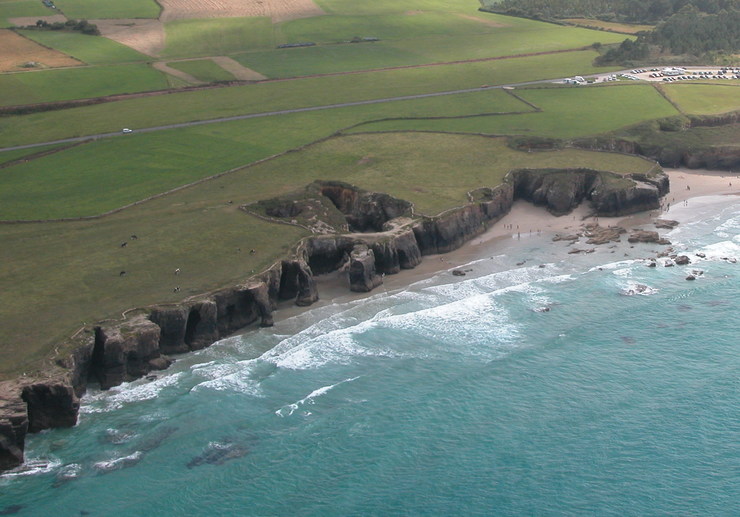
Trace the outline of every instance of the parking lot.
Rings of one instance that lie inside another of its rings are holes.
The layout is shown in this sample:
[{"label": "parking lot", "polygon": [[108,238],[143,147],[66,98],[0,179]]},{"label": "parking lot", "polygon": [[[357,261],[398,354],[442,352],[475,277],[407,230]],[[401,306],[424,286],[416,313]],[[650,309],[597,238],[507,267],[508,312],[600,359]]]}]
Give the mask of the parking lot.
[{"label": "parking lot", "polygon": [[652,68],[634,69],[616,73],[600,75],[595,78],[594,82],[605,82],[617,80],[641,80],[653,82],[668,82],[698,80],[736,80],[740,79],[740,67],[650,67]]}]

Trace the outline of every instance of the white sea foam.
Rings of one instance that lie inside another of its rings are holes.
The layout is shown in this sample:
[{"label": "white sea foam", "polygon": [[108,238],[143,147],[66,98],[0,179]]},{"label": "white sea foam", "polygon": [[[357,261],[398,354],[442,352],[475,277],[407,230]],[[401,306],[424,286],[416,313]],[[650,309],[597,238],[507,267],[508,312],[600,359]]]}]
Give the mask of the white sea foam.
[{"label": "white sea foam", "polygon": [[357,377],[349,378],[332,385],[324,386],[313,390],[310,394],[294,403],[284,406],[276,411],[275,414],[281,417],[290,416],[301,407],[307,404],[315,404],[315,399],[327,393],[339,385],[353,381],[359,378],[359,376]]},{"label": "white sea foam", "polygon": [[19,477],[33,476],[35,475],[49,473],[61,466],[62,462],[55,458],[27,458],[25,463],[13,469],[0,474],[0,479],[4,478],[9,479]]},{"label": "white sea foam", "polygon": [[624,296],[633,296],[637,295],[644,296],[649,296],[657,293],[659,290],[655,288],[649,286],[645,284],[635,283],[630,283],[620,291]]},{"label": "white sea foam", "polygon": [[163,389],[177,384],[184,373],[179,372],[174,374],[163,376],[153,381],[139,380],[117,386],[105,391],[88,392],[83,398],[80,413],[104,413],[119,409],[125,405],[132,403],[153,399],[157,397]]},{"label": "white sea foam", "polygon": [[105,461],[97,462],[93,464],[93,467],[100,472],[106,472],[132,466],[139,462],[143,455],[142,451],[136,451],[129,455]]}]

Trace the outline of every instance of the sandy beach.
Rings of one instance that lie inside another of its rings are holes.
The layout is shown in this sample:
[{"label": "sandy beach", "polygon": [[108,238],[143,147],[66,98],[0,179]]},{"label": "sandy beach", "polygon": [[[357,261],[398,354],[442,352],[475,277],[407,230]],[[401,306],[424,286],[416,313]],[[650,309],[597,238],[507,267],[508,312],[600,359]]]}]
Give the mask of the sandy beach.
[{"label": "sandy beach", "polygon": [[[649,224],[654,220],[662,217],[670,207],[683,203],[690,207],[691,198],[716,195],[731,195],[740,196],[740,175],[722,171],[704,171],[684,169],[664,169],[670,179],[671,191],[664,197],[662,209],[643,212],[624,217],[593,217],[587,202],[581,205],[569,215],[556,217],[543,208],[521,200],[514,203],[510,212],[485,233],[471,240],[458,249],[446,254],[425,256],[421,264],[412,270],[403,270],[399,274],[385,276],[383,286],[370,293],[353,293],[348,291],[348,282],[345,274],[337,272],[317,277],[320,297],[318,304],[341,303],[374,295],[381,290],[391,291],[405,288],[409,285],[446,271],[450,271],[480,259],[496,254],[500,254],[513,239],[526,239],[532,237],[553,237],[557,234],[576,234],[584,224],[597,222],[602,226],[620,226],[628,230]],[[281,307],[276,322],[297,312],[299,308]]]}]

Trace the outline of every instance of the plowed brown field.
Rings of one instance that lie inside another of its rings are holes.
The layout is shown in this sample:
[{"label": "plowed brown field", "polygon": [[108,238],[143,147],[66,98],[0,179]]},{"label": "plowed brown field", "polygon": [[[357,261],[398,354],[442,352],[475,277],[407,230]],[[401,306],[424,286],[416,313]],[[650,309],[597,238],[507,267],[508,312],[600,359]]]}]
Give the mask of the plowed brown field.
[{"label": "plowed brown field", "polygon": [[29,62],[35,62],[47,67],[54,67],[75,66],[83,63],[61,52],[44,47],[12,31],[5,29],[0,29],[0,48],[2,51],[0,54],[0,71],[14,71],[23,70],[22,65]]},{"label": "plowed brown field", "polygon": [[270,17],[274,23],[296,19],[321,15],[325,13],[311,0],[160,0],[163,9],[160,19],[164,22],[178,19],[191,18],[244,17]]}]

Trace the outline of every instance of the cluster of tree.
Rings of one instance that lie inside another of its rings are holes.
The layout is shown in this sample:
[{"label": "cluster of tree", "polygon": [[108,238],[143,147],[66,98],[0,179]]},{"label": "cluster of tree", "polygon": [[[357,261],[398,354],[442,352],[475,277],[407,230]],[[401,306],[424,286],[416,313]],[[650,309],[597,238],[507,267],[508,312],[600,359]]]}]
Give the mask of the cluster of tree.
[{"label": "cluster of tree", "polygon": [[686,6],[692,6],[702,13],[715,14],[734,9],[740,9],[740,0],[502,0],[496,1],[488,0],[492,3],[487,3],[483,10],[511,15],[544,20],[555,20],[565,18],[593,18],[609,21],[620,21],[636,23],[657,23],[681,11]]},{"label": "cluster of tree", "polygon": [[57,30],[78,31],[87,35],[100,35],[100,32],[96,25],[90,23],[86,20],[77,20],[71,19],[64,22],[56,22],[50,23],[43,20],[38,20],[35,25],[24,27],[25,29],[46,30]]},{"label": "cluster of tree", "polygon": [[689,4],[660,24],[652,31],[639,34],[636,41],[625,40],[619,47],[610,49],[596,61],[600,64],[615,63],[638,62],[653,54],[693,55],[700,56],[713,52],[736,53],[740,48],[740,9],[723,10],[716,14],[705,14]]}]

